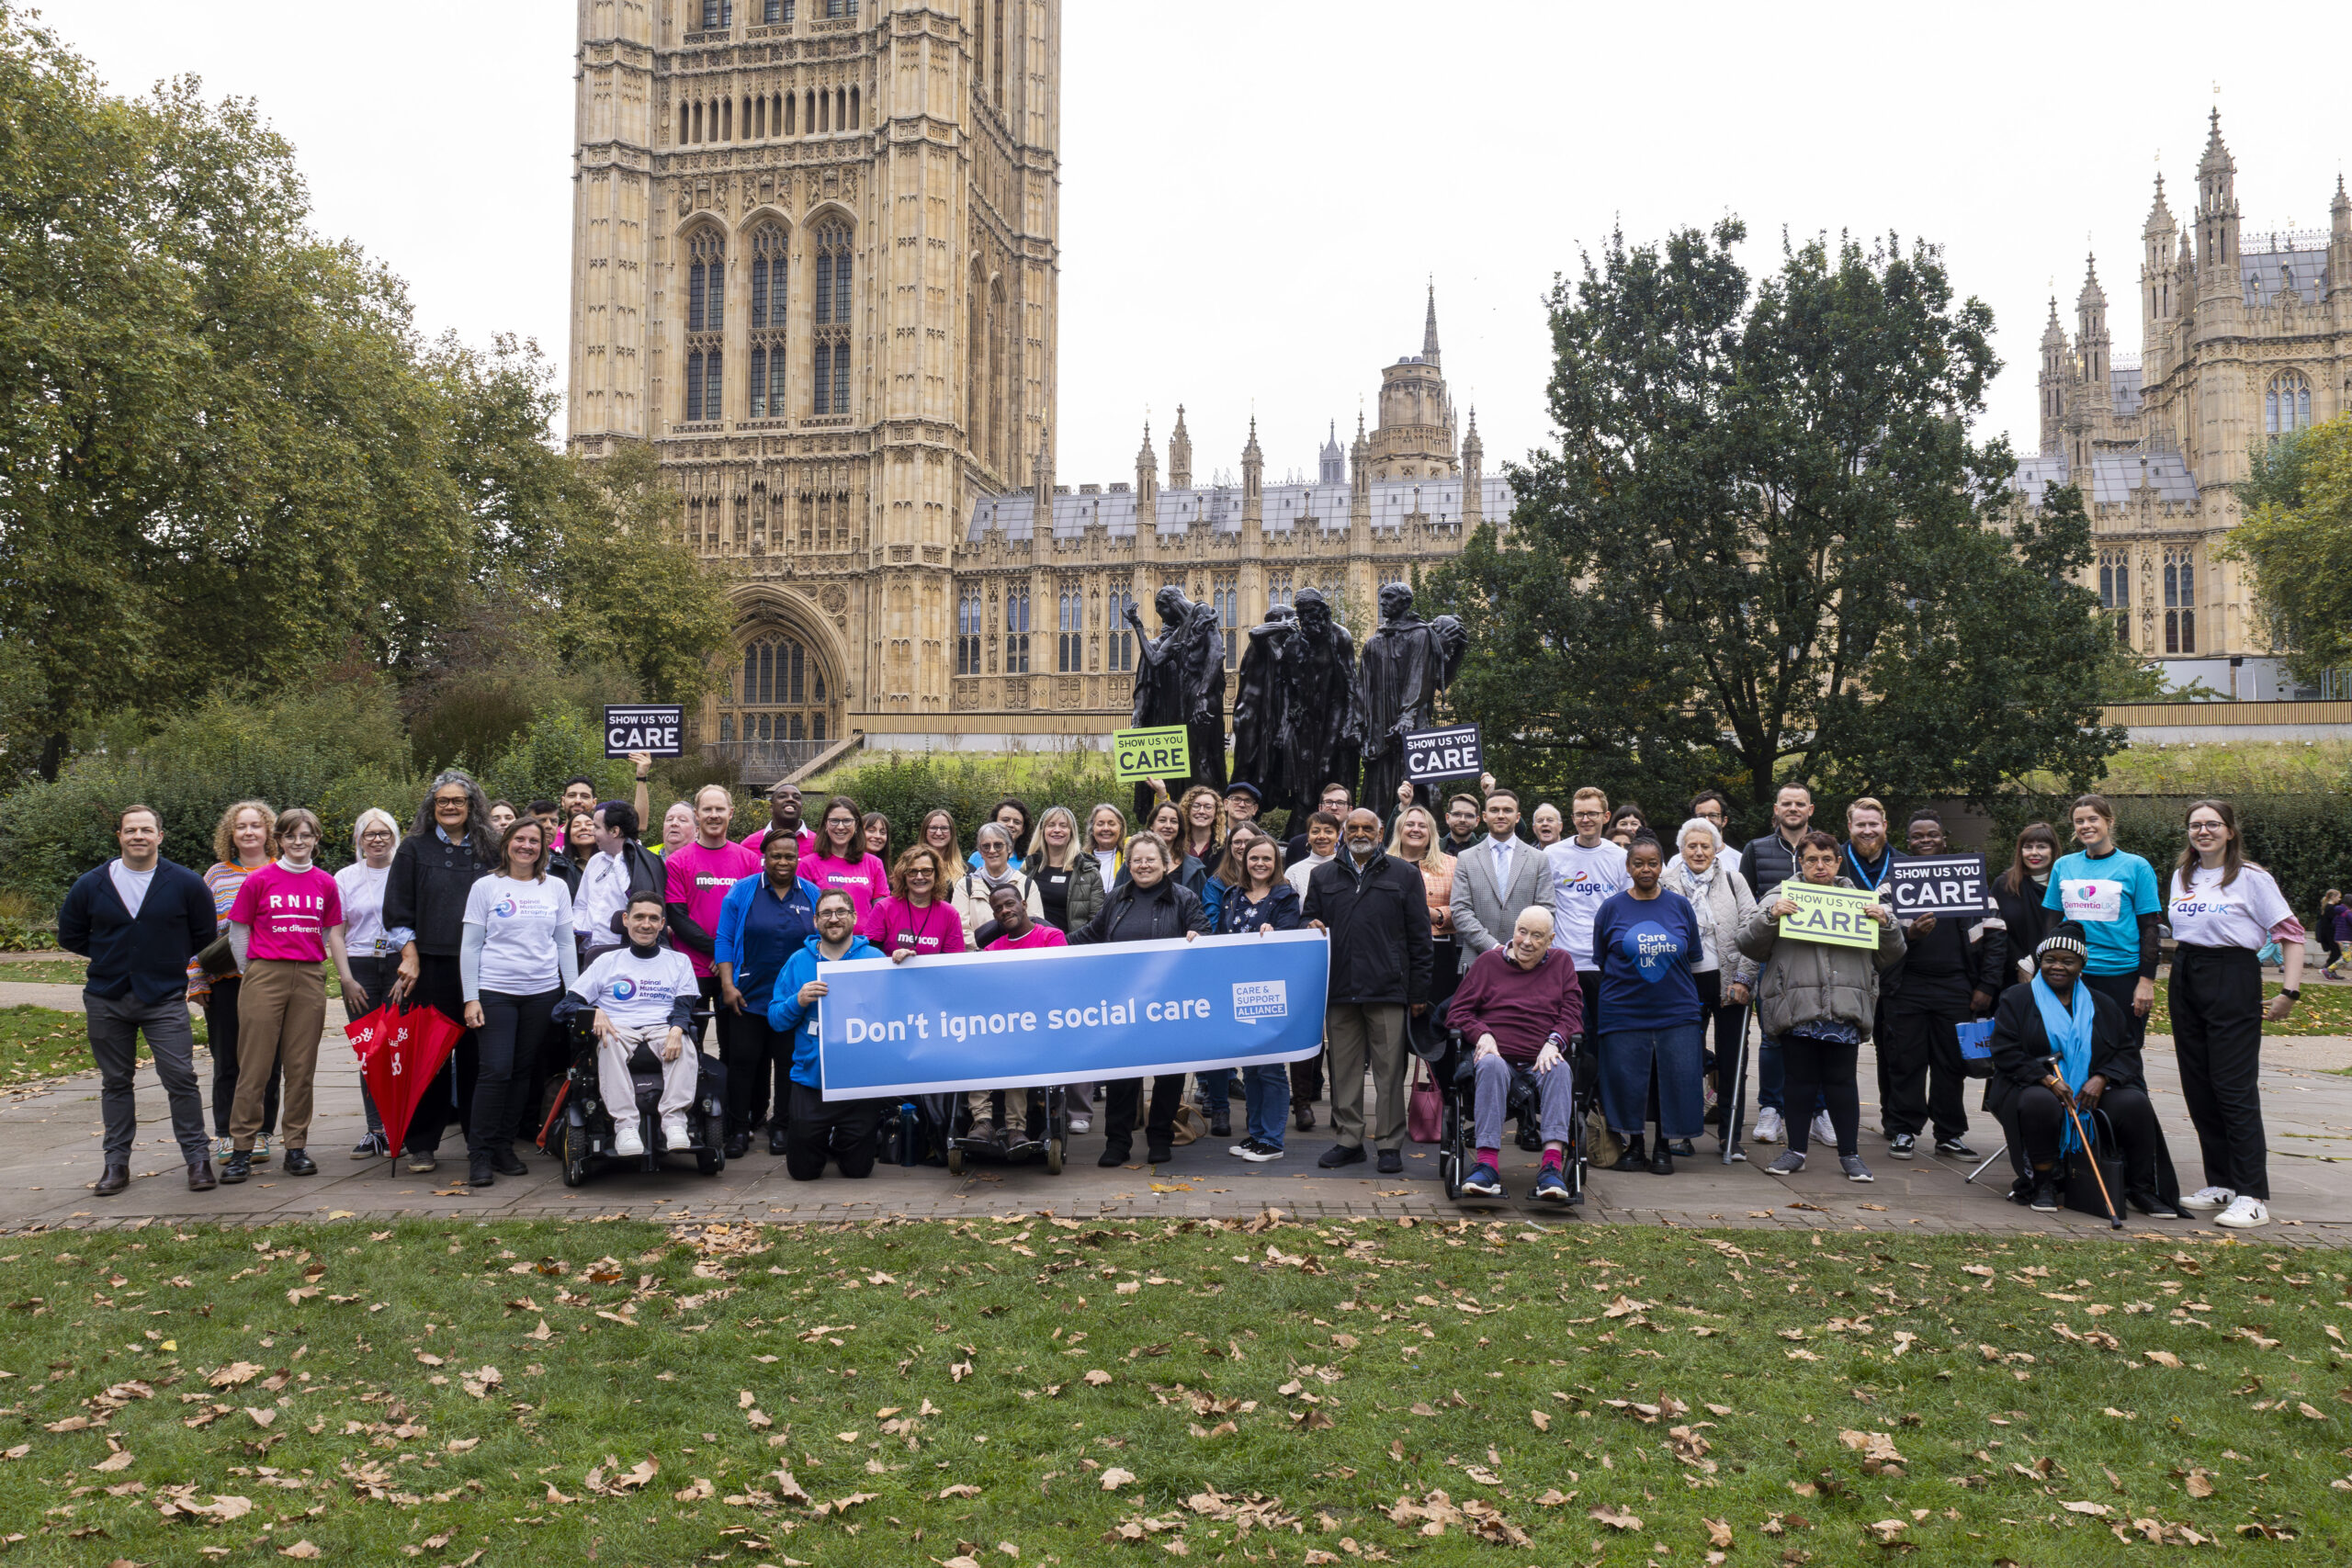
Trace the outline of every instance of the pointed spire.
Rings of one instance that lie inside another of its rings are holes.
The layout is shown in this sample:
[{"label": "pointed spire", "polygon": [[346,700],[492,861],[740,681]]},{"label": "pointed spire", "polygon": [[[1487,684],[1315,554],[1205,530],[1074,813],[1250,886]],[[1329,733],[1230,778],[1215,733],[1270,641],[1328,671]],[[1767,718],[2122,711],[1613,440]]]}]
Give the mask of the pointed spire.
[{"label": "pointed spire", "polygon": [[2143,238],[2153,240],[2161,235],[2167,235],[2175,230],[2176,224],[2165,199],[2164,177],[2160,172],[2155,177],[2154,197],[2148,217],[2143,228]]},{"label": "pointed spire", "polygon": [[2049,299],[2049,312],[2041,343],[2045,347],[2064,345],[2065,340],[2054,294]]},{"label": "pointed spire", "polygon": [[2097,277],[2095,254],[2086,256],[2086,278],[2077,306],[2086,308],[2093,305],[2104,306],[2108,302]]},{"label": "pointed spire", "polygon": [[2217,107],[2210,112],[2209,139],[2199,166],[2200,174],[2225,171],[2234,173],[2234,164],[2225,146],[2219,127],[2219,111]]},{"label": "pointed spire", "polygon": [[1483,446],[1477,432],[1475,403],[1469,410],[1467,431],[1462,449],[1464,459],[1472,459],[1483,453]]},{"label": "pointed spire", "polygon": [[1433,275],[1430,280],[1426,312],[1423,359],[1432,367],[1440,365],[1440,347],[1434,300]]}]

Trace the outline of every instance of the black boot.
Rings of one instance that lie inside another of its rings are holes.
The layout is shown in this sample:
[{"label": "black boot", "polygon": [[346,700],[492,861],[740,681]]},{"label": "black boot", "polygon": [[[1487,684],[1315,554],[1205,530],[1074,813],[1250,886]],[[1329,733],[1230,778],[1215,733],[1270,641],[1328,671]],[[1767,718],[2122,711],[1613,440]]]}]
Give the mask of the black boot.
[{"label": "black boot", "polygon": [[307,1155],[306,1149],[300,1147],[287,1149],[281,1168],[286,1175],[303,1176],[316,1173],[318,1168],[314,1160]]},{"label": "black boot", "polygon": [[236,1184],[247,1180],[251,1175],[252,1155],[250,1151],[232,1151],[220,1171],[219,1179],[222,1183]]},{"label": "black boot", "polygon": [[97,1196],[111,1196],[120,1193],[128,1187],[130,1179],[126,1162],[109,1159],[106,1164],[101,1177],[93,1189]]},{"label": "black boot", "polygon": [[770,1156],[780,1157],[786,1154],[787,1146],[787,1131],[786,1125],[780,1121],[771,1122],[768,1131],[767,1147]]},{"label": "black boot", "polygon": [[1131,1150],[1130,1145],[1112,1144],[1107,1145],[1098,1158],[1098,1166],[1107,1168],[1121,1166],[1129,1160]]},{"label": "black boot", "polygon": [[492,1168],[497,1174],[511,1177],[521,1177],[528,1174],[528,1167],[514,1151],[512,1145],[503,1145],[492,1151]]},{"label": "black boot", "polygon": [[475,1187],[486,1187],[494,1184],[492,1156],[486,1150],[469,1154],[468,1183]]},{"label": "black boot", "polygon": [[1619,1159],[1610,1168],[1615,1171],[1627,1172],[1649,1169],[1649,1163],[1645,1151],[1645,1141],[1643,1135],[1636,1134],[1626,1139],[1623,1151]]}]

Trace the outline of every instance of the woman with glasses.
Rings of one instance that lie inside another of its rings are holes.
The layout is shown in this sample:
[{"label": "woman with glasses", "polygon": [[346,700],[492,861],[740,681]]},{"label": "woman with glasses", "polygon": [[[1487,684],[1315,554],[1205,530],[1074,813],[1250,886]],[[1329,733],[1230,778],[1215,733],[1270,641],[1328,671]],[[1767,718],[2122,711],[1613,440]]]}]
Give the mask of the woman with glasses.
[{"label": "woman with glasses", "polygon": [[[2169,1003],[2184,1100],[2197,1133],[2207,1186],[2181,1199],[2184,1209],[2218,1213],[2213,1223],[2230,1228],[2254,1228],[2268,1224],[2267,1152],[2259,1089],[2261,1025],[2288,1020],[2300,998],[2306,934],[2271,874],[2245,857],[2233,810],[2227,802],[2209,799],[2193,803],[2187,816],[2187,844],[2171,876],[2166,919],[2177,942],[2170,978]],[[2274,939],[2283,947],[2284,983],[2278,996],[2264,1007],[2258,951]]]},{"label": "woman with glasses", "polygon": [[[345,941],[350,967],[362,994],[344,997],[345,1016],[356,1020],[388,999],[397,975],[398,954],[386,939],[382,913],[385,890],[399,834],[397,822],[388,812],[372,807],[361,812],[354,827],[355,862],[334,874],[345,919]],[[351,1151],[355,1161],[388,1155],[380,1116],[363,1076],[360,1086],[368,1131]]]},{"label": "woman with glasses", "polygon": [[871,904],[858,931],[894,962],[904,962],[906,958],[967,951],[963,923],[943,884],[944,859],[927,844],[918,843],[901,853],[891,874],[889,893]]},{"label": "woman with glasses", "polygon": [[[479,785],[464,772],[450,770],[435,777],[412,828],[394,853],[386,886],[383,914],[385,939],[400,952],[391,998],[434,1008],[462,1028],[466,1021],[460,965],[466,908],[474,883],[495,869],[498,840],[488,822],[488,802]],[[424,1174],[436,1168],[439,1141],[453,1113],[468,1123],[479,1065],[476,1035],[466,1028],[448,1058],[419,1097],[405,1139],[411,1172]]]},{"label": "woman with glasses", "polygon": [[[277,813],[263,801],[249,798],[231,805],[217,823],[213,842],[216,861],[201,876],[214,901],[217,934],[227,935],[230,910],[245,879],[274,860],[277,851]],[[212,1100],[217,1159],[225,1163],[232,1151],[230,1125],[239,1076],[240,1005],[243,983],[240,975],[209,980],[200,966],[191,962],[188,998],[201,1007],[206,1017],[208,1045],[213,1059]],[[277,1122],[283,1072],[273,1065],[265,1095],[263,1118],[252,1157],[256,1164],[271,1159],[270,1140]]]}]

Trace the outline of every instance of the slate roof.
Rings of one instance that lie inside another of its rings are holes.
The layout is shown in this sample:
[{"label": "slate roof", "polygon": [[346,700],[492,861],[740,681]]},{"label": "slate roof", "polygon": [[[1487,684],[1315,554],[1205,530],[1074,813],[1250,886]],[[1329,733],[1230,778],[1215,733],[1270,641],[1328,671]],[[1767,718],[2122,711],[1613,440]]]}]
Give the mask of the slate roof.
[{"label": "slate roof", "polygon": [[[1463,480],[1457,479],[1375,481],[1371,487],[1371,525],[1375,530],[1398,528],[1415,512],[1426,512],[1433,522],[1458,523],[1461,517]],[[1295,484],[1263,488],[1263,525],[1269,534],[1286,534],[1310,517],[1326,532],[1342,532],[1350,525],[1351,491],[1348,485]],[[1165,537],[1205,525],[1223,535],[1240,533],[1243,493],[1238,485],[1204,489],[1160,491],[1157,509],[1158,532]],[[1097,493],[1057,494],[1053,498],[1052,525],[1055,537],[1077,539],[1090,527],[1103,526],[1113,537],[1132,536],[1136,529],[1136,496],[1131,490]],[[1001,527],[1008,541],[1029,541],[1035,521],[1035,491],[1020,491],[978,500],[967,522],[966,540],[976,543],[992,528]],[[1507,518],[1514,502],[1506,480],[1490,476],[1482,479],[1481,502],[1484,518],[1498,522]]]}]

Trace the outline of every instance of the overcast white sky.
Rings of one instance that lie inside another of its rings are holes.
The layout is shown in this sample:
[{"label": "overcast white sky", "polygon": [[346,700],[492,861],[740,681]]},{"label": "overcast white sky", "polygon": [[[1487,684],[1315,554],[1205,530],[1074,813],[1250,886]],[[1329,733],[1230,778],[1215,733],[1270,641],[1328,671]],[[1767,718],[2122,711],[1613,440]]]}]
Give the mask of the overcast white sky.
[{"label": "overcast white sky", "polygon": [[[2160,153],[2176,216],[2187,212],[2216,84],[2249,232],[2319,227],[2352,142],[2337,97],[2352,7],[2301,6],[2278,25],[2220,25],[2211,5],[1584,6],[1557,0],[1196,0],[1180,6],[1065,0],[1059,477],[1064,483],[1128,479],[1147,405],[1163,458],[1174,404],[1186,403],[1199,472],[1236,466],[1253,403],[1271,473],[1311,468],[1329,419],[1350,424],[1385,363],[1419,349],[1425,278],[1436,277],[1446,373],[1460,404],[1476,403],[1490,468],[1547,439],[1545,289],[1617,221],[1637,241],[1736,212],[1751,227],[1751,267],[1773,265],[1781,231],[1917,234],[1944,244],[1958,288],[1994,307],[2004,364],[1984,423],[2033,448],[2036,349],[2053,276],[2069,326],[2087,242],[2097,244],[2118,350],[2137,349],[2139,236]],[[354,238],[411,281],[422,327],[481,340],[511,330],[566,354],[574,0],[407,0],[401,6],[292,0],[47,0],[45,17],[125,93],[184,71],[202,75],[209,96],[249,95],[298,148],[323,232]]]}]

